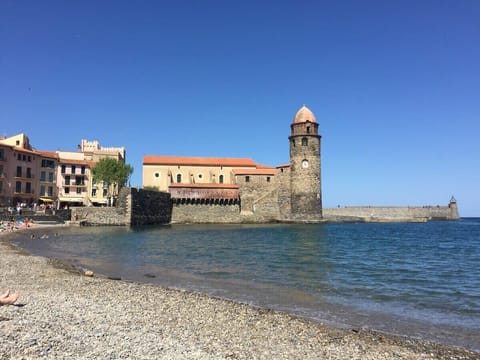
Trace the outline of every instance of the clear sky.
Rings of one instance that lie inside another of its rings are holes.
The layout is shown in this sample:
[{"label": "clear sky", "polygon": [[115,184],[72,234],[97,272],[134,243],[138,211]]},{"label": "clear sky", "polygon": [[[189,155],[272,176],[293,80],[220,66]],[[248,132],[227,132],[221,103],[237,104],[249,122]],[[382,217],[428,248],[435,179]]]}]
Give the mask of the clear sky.
[{"label": "clear sky", "polygon": [[26,133],[34,147],[40,150],[75,150],[81,139],[99,140],[102,146],[126,146],[127,160],[135,169],[131,179],[132,186],[141,186],[143,155],[172,155],[252,158],[258,163],[275,166],[288,163],[290,125],[297,110],[305,104],[315,113],[322,137],[322,185],[324,206],[355,205],[445,205],[453,194],[459,202],[460,216],[480,216],[480,0],[372,1],[368,0],[334,1],[210,1],[121,1],[117,0],[51,1],[0,0],[0,136]]}]

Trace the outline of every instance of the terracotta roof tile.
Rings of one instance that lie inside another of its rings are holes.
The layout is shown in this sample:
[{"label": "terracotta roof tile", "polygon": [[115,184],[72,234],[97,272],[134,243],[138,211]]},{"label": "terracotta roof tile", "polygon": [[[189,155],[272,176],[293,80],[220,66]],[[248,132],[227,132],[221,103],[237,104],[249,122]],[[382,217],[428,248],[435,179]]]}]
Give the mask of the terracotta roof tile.
[{"label": "terracotta roof tile", "polygon": [[203,157],[190,157],[168,156],[163,156],[148,155],[144,156],[143,165],[185,165],[208,166],[222,166],[243,167],[241,166],[250,167],[254,167],[256,166],[255,162],[251,159],[247,158],[225,158]]},{"label": "terracotta roof tile", "polygon": [[52,151],[43,151],[37,150],[37,152],[40,156],[52,158],[58,159],[58,154],[56,152]]},{"label": "terracotta roof tile", "polygon": [[277,169],[273,169],[273,168],[268,169],[262,168],[264,169],[234,169],[233,171],[234,175],[275,175],[278,171]]}]

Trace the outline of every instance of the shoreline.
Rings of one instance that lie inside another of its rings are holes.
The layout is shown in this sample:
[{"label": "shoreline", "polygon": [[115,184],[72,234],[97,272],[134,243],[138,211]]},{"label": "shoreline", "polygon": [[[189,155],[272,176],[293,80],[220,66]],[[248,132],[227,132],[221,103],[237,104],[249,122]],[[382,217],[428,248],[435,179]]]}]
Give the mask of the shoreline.
[{"label": "shoreline", "polygon": [[[348,330],[335,328],[285,313],[255,307],[194,292],[167,288],[161,286],[99,277],[85,277],[78,269],[63,262],[33,255],[10,244],[2,232],[0,236],[0,290],[20,290],[18,306],[0,306],[0,327],[3,337],[0,347],[0,358],[113,358],[126,357],[142,359],[154,358],[205,359],[250,359],[254,358],[327,359],[360,358],[365,359],[477,359],[480,354],[461,348],[367,330]],[[35,225],[32,229],[51,227],[46,225]]]}]

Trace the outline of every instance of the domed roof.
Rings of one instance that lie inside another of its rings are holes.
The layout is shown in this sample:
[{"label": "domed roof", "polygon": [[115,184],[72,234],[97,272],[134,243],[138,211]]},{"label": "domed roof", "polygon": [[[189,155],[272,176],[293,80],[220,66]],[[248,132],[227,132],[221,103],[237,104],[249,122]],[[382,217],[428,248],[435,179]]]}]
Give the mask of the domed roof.
[{"label": "domed roof", "polygon": [[312,122],[316,122],[316,120],[315,116],[311,110],[309,109],[304,105],[298,110],[298,111],[295,116],[293,123],[303,123],[308,121]]}]

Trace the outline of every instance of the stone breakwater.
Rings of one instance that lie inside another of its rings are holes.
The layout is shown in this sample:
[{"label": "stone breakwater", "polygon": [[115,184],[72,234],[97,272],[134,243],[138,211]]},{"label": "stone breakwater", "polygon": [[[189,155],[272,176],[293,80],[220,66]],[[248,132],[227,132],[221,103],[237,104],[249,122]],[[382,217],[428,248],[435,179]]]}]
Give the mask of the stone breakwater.
[{"label": "stone breakwater", "polygon": [[0,359],[116,359],[121,358],[146,359],[361,359],[478,359],[480,354],[453,347],[361,330],[340,330],[278,312],[253,307],[196,293],[131,282],[117,281],[99,277],[88,277],[65,265],[45,258],[28,255],[0,240],[0,290],[17,289],[21,295],[17,306],[0,306]]}]

